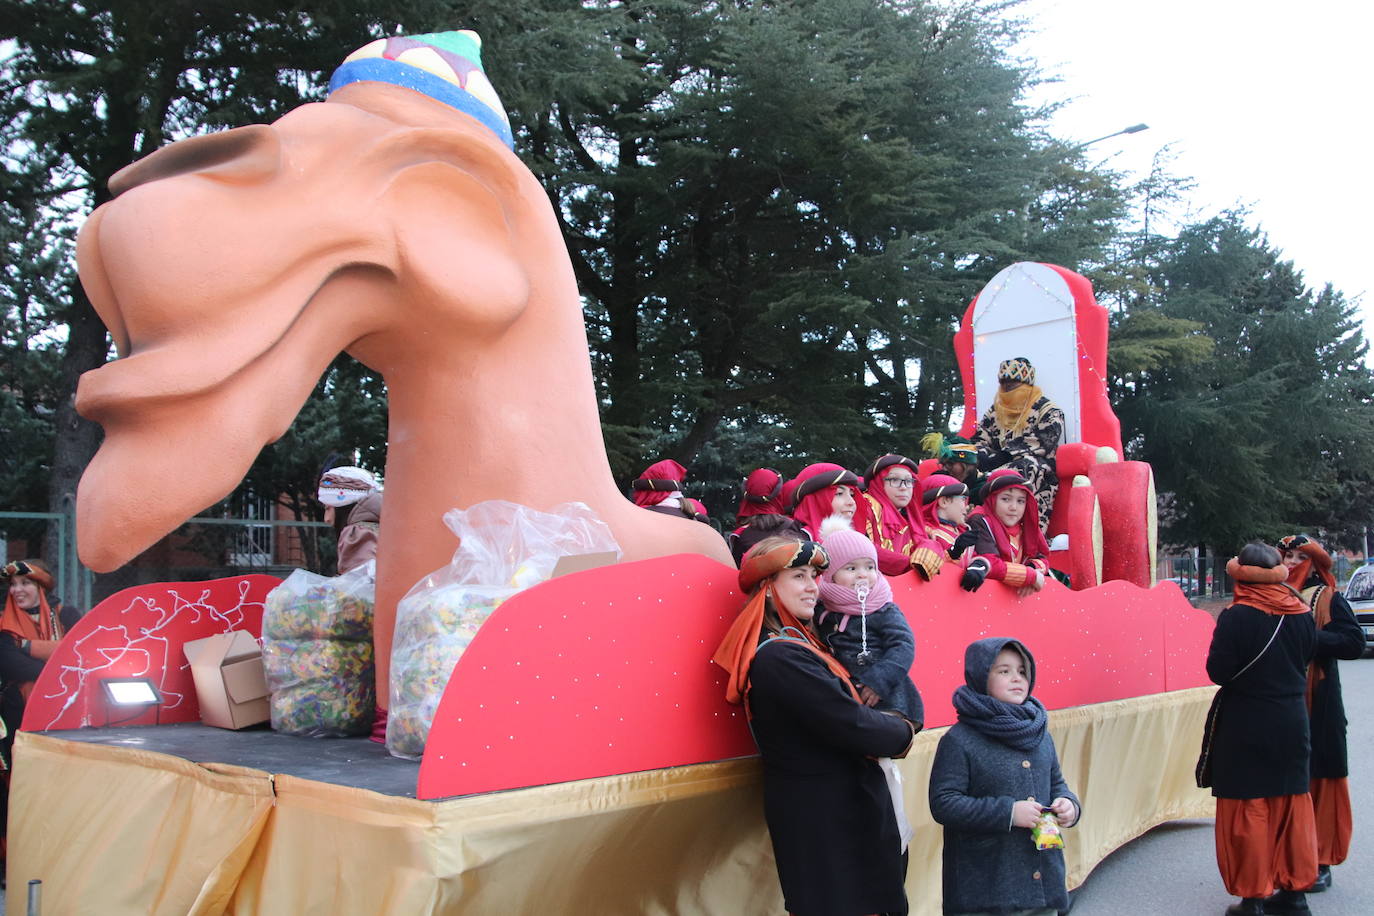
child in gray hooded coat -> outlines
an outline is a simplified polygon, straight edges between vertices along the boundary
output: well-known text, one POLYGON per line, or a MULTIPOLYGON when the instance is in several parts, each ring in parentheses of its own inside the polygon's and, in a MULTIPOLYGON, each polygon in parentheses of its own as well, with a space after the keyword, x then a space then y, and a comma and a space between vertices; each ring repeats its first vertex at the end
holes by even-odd
POLYGON ((1046 812, 1063 828, 1077 823, 1081 809, 1077 797, 1070 791, 1061 774, 1043 705, 1031 695, 1035 680, 1034 658, 1019 640, 987 637, 970 644, 965 653, 965 683, 952 696, 959 721, 939 741, 929 787, 929 802, 933 818, 944 827, 943 874, 943 912, 947 914, 996 914, 1052 913, 1069 908, 1062 848, 1038 849, 1031 830, 1046 812))

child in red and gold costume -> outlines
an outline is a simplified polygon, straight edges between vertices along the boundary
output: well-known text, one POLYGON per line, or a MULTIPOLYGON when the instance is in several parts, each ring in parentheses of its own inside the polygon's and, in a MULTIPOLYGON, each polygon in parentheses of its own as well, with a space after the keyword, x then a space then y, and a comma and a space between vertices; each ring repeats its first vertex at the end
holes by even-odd
POLYGON ((919 516, 924 525, 927 536, 938 544, 946 555, 958 560, 969 547, 975 546, 978 536, 970 530, 967 520, 970 509, 968 486, 952 476, 938 473, 929 475, 923 482, 919 516))
POLYGON ((944 557, 944 551, 925 534, 924 526, 915 510, 913 495, 918 487, 918 465, 912 459, 896 454, 886 454, 875 460, 864 476, 866 489, 860 496, 852 524, 854 529, 867 537, 877 549, 879 569, 886 575, 895 576, 914 569, 926 580, 937 574, 944 557))
POLYGON ((1025 479, 1016 471, 1005 468, 991 472, 985 485, 985 502, 970 514, 969 529, 976 535, 975 556, 968 564, 961 585, 970 592, 976 590, 986 577, 999 580, 1022 596, 1042 590, 1049 577, 1048 555, 1049 548, 1041 529, 1035 494, 1025 479))

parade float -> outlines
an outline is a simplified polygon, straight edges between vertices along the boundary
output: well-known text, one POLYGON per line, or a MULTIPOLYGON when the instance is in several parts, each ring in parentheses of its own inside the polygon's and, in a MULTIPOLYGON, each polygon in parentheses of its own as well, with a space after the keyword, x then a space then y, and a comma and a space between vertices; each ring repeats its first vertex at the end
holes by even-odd
MULTIPOLYGON (((205 726, 185 644, 234 632, 261 638, 264 607, 277 580, 265 576, 138 587, 107 598, 71 630, 35 686, 16 745, 10 819, 9 888, 39 877, 52 912, 247 913, 763 913, 783 911, 761 804, 759 763, 741 709, 728 705, 711 653, 743 602, 723 541, 705 525, 637 509, 615 487, 603 449, 578 292, 548 196, 510 148, 510 131, 469 32, 378 41, 352 54, 334 76, 329 97, 274 122, 180 141, 127 168, 111 182, 117 198, 94 213, 79 237, 81 277, 121 356, 81 380, 77 406, 107 433, 78 493, 79 545, 88 566, 111 570, 236 487, 260 448, 282 434, 332 358, 346 351, 384 375, 391 399, 385 521, 378 550, 373 638, 378 696, 388 697, 396 605, 413 584, 449 562, 458 544, 440 520, 445 510, 499 499, 539 509, 580 502, 606 524, 622 551, 620 562, 549 578, 505 598, 474 634, 444 687, 421 761, 398 760, 367 738, 319 739, 205 726), (157 699, 133 710, 113 702, 109 682, 144 680, 157 699)), ((925 805, 928 771, 968 642, 986 635, 1015 635, 1034 648, 1063 770, 1085 804, 1083 821, 1065 837, 1072 885, 1112 850, 1164 820, 1211 814, 1211 798, 1193 785, 1192 766, 1210 694, 1201 666, 1212 624, 1172 583, 1153 583, 1154 500, 1148 465, 1125 461, 1105 387, 1107 323, 1086 279, 1056 266, 1018 263, 999 274, 970 306, 956 340, 970 424, 991 399, 990 368, 1007 355, 1029 355, 1067 419, 1051 533, 1070 534, 1054 563, 1072 572, 1074 589, 1053 584, 1022 600, 995 582, 970 595, 949 568, 927 584, 908 574, 891 582, 919 645, 912 676, 927 701, 928 725, 902 766, 913 839, 907 885, 913 913, 939 912, 939 833, 925 805)), ((251 685, 225 691, 231 704, 262 700, 251 685)))

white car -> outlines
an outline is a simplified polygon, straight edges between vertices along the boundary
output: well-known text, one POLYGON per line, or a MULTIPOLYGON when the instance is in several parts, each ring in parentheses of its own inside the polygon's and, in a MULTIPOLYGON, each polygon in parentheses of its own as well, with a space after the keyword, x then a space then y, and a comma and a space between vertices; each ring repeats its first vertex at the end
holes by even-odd
POLYGON ((1367 655, 1374 650, 1374 564, 1366 564, 1354 570, 1344 589, 1344 593, 1364 631, 1367 655))

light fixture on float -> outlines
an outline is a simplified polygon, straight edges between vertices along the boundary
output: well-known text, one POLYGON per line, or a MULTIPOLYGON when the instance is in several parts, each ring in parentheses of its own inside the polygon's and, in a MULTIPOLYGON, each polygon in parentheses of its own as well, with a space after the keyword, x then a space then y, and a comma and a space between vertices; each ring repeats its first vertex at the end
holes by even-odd
POLYGON ((110 677, 99 679, 107 706, 107 726, 135 718, 147 711, 147 707, 153 707, 156 713, 155 722, 160 718, 160 708, 164 701, 163 697, 151 678, 110 677), (109 707, 124 709, 137 708, 132 714, 121 720, 110 723, 109 707))

